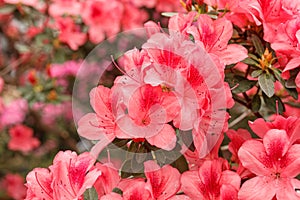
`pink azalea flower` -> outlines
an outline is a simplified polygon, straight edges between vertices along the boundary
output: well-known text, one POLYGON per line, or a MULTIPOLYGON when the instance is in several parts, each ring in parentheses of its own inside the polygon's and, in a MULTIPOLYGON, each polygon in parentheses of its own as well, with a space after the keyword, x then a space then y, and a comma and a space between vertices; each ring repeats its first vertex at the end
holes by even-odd
POLYGON ((231 161, 236 163, 239 164, 236 170, 237 172, 241 177, 242 178, 248 178, 253 176, 253 174, 248 170, 243 167, 244 166, 240 164, 240 161, 238 157, 238 152, 243 143, 252 138, 250 133, 245 129, 239 129, 236 131, 232 129, 231 129, 227 131, 226 134, 230 140, 230 142, 228 146, 229 150, 232 154, 231 159, 231 161))
MULTIPOLYGON (((224 17, 229 20, 234 24, 242 28, 246 27, 246 26, 254 23, 258 26, 262 24, 260 17, 259 19, 260 13, 260 8, 259 4, 257 0, 208 0, 204 0, 205 3, 219 10, 224 10, 228 11, 226 12, 224 17)), ((223 13, 220 14, 223 15, 223 13)))
POLYGON ((78 155, 75 152, 67 151, 65 152, 59 152, 55 157, 53 161, 53 165, 49 168, 53 174, 53 182, 52 182, 54 193, 54 198, 59 199, 64 199, 62 198, 71 199, 77 199, 81 197, 85 191, 87 189, 92 187, 97 179, 101 175, 101 171, 95 169, 91 170, 92 166, 94 165, 95 159, 93 159, 89 153, 85 153, 78 155))
POLYGON ((181 176, 177 169, 174 168, 169 165, 166 165, 161 168, 153 161, 151 160, 144 163, 145 169, 145 174, 147 179, 146 186, 145 186, 150 192, 153 199, 162 200, 170 199, 172 197, 176 195, 180 188, 180 178, 181 176))
POLYGON ((1 183, 1 185, 5 190, 9 196, 16 200, 22 200, 25 198, 26 194, 26 188, 24 185, 24 178, 18 174, 6 174, 4 178, 1 183))
MULTIPOLYGON (((193 170, 198 170, 206 160, 210 160, 219 159, 219 150, 223 141, 224 137, 224 135, 221 135, 218 140, 217 142, 211 151, 204 157, 200 154, 202 154, 197 148, 193 151, 189 150, 184 144, 181 150, 182 155, 183 154, 187 161, 189 166, 189 170, 195 171, 193 170)), ((227 160, 223 160, 225 165, 227 164, 227 160)))
POLYGON ((55 26, 57 30, 58 28, 59 34, 58 39, 62 42, 68 44, 71 49, 75 51, 78 50, 79 46, 83 45, 86 41, 87 39, 87 35, 81 31, 79 26, 75 24, 73 19, 70 17, 61 18, 63 17, 58 17, 56 18, 55 19, 55 26))
POLYGON ((120 31, 120 25, 122 17, 123 10, 123 6, 120 1, 113 0, 108 3, 104 0, 99 0, 95 1, 89 0, 84 3, 84 6, 82 12, 82 17, 85 24, 89 26, 89 31, 88 29, 89 37, 90 41, 94 43, 98 43, 104 40, 106 34, 109 37, 113 36, 120 31), (113 11, 114 15, 110 15, 113 11))
POLYGON ((228 44, 229 41, 233 34, 233 30, 232 23, 224 18, 220 18, 216 20, 212 20, 208 15, 199 15, 197 21, 197 26, 191 26, 187 32, 193 35, 195 41, 199 43, 204 46, 204 47, 209 53, 219 57, 221 62, 227 65, 236 63, 244 59, 248 56, 247 53, 247 49, 240 45, 234 44, 228 44))
MULTIPOLYGON (((101 170, 101 176, 99 176, 94 185, 94 187, 96 190, 98 194, 98 197, 100 200, 102 196, 113 194, 112 191, 117 186, 121 179, 118 173, 118 172, 110 163, 106 164, 96 163, 95 169, 96 167, 100 172, 101 170)), ((108 196, 105 197, 108 198, 108 196)))
POLYGON ((175 131, 168 123, 171 119, 170 114, 174 108, 171 107, 168 100, 167 101, 163 92, 161 87, 153 87, 149 85, 145 85, 138 88, 132 95, 129 101, 127 109, 128 114, 120 114, 116 122, 118 126, 122 131, 117 134, 117 138, 144 138, 151 144, 163 149, 170 150, 174 148, 176 143, 176 138, 175 131))
POLYGON ((81 11, 82 7, 82 4, 77 0, 55 0, 49 5, 49 9, 48 11, 50 15, 50 16, 55 17, 61 16, 65 14, 70 15, 79 15, 81 11))
POLYGON ((300 123, 299 118, 291 116, 287 118, 284 117, 277 114, 273 120, 273 121, 268 122, 261 118, 258 119, 253 122, 249 122, 250 127, 254 132, 257 135, 261 138, 264 138, 266 133, 270 130, 273 129, 285 130, 291 142, 292 143, 293 143, 300 139, 299 132, 300 128, 299 123, 300 123))
POLYGON ((135 178, 133 179, 124 179, 119 183, 118 188, 120 188, 123 192, 123 200, 139 199, 140 200, 152 200, 150 191, 146 189, 146 184, 144 179, 142 178, 135 178))
POLYGON ((223 67, 214 63, 204 49, 186 38, 184 34, 179 34, 172 30, 169 35, 162 33, 156 33, 152 34, 148 41, 142 47, 147 51, 154 64, 149 66, 144 69, 144 82, 155 86, 162 85, 167 88, 176 95, 180 108, 178 115, 173 120, 174 126, 182 130, 189 130, 194 129, 193 133, 196 145, 203 157, 209 153, 218 140, 220 133, 227 129, 225 120, 227 117, 225 112, 220 111, 228 106, 232 106, 232 99, 230 103, 230 90, 224 89, 229 86, 223 83, 224 73, 223 67), (219 99, 228 99, 228 103, 219 99), (199 61, 199 56, 203 58, 199 61))
POLYGON ((27 174, 26 180, 27 194, 25 199, 28 200, 41 199, 54 200, 54 197, 52 185, 53 175, 48 169, 42 168, 36 168, 27 174))
POLYGON ((115 121, 115 117, 112 112, 112 98, 110 89, 102 86, 97 86, 99 87, 93 89, 90 93, 90 101, 91 105, 96 113, 89 113, 84 116, 79 120, 78 125, 78 131, 79 135, 90 140, 99 140, 94 146, 91 150, 91 153, 96 156, 111 142, 113 141, 116 136, 117 128, 115 121))
POLYGON ((139 28, 143 27, 143 23, 147 20, 149 16, 148 16, 147 12, 138 8, 131 4, 131 2, 129 3, 124 3, 123 5, 124 7, 123 16, 121 20, 122 28, 124 30, 130 30, 135 28, 139 28))
POLYGON ((9 125, 21 123, 24 121, 28 108, 28 104, 26 100, 24 99, 18 99, 13 101, 8 104, 3 106, 4 107, 0 109, 0 121, 1 127, 4 127, 9 125))
POLYGON ((179 1, 175 1, 175 2, 172 0, 157 0, 156 6, 155 7, 156 11, 161 12, 172 12, 176 11, 181 12, 179 11, 183 12, 184 10, 179 1))
POLYGON ((239 192, 239 199, 243 200, 250 199, 265 200, 272 199, 276 196, 277 200, 292 199, 300 199, 300 195, 296 192, 296 188, 298 189, 300 185, 300 181, 293 178, 300 173, 300 144, 291 145, 286 130, 270 129, 265 135, 262 141, 260 140, 248 140, 243 144, 238 153, 239 158, 243 166, 258 176, 246 181, 242 186, 239 192))
POLYGON ((47 199, 51 200, 66 199, 66 200, 83 199, 83 193, 88 189, 92 187, 99 176, 101 175, 101 171, 93 167, 95 160, 88 152, 78 155, 74 152, 68 151, 62 152, 61 150, 55 157, 53 161, 53 165, 49 167, 50 170, 43 168, 37 168, 28 174, 26 178, 27 181, 26 185, 28 189, 26 199, 30 200, 33 199, 47 199))
POLYGON ((192 199, 203 199, 207 200, 224 199, 237 199, 237 197, 240 186, 241 181, 239 176, 234 172, 227 170, 229 168, 223 166, 223 162, 220 160, 208 160, 203 163, 199 170, 193 171, 187 171, 183 173, 181 179, 182 189, 184 193, 192 199))
POLYGON ((33 137, 33 130, 30 128, 26 126, 22 125, 17 125, 9 129, 9 133, 11 138, 8 144, 8 148, 11 150, 15 150, 16 151, 18 150, 24 152, 22 153, 26 153, 36 148, 40 145, 40 141, 37 138, 33 137))
POLYGON ((71 61, 67 61, 61 64, 55 63, 51 64, 50 69, 50 73, 51 77, 60 78, 69 76, 73 76, 75 77, 82 63, 83 62, 79 61, 69 60, 71 61))

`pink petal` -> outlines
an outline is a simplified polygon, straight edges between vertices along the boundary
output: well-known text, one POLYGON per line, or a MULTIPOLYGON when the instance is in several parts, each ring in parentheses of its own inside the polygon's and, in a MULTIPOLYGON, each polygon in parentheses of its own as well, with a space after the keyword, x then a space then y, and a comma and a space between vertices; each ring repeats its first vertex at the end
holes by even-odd
POLYGON ((220 185, 231 185, 237 192, 240 188, 241 182, 241 178, 238 174, 234 172, 229 170, 226 170, 222 172, 222 175, 220 181, 220 185))
POLYGON ((300 187, 300 181, 296 179, 292 179, 288 178, 286 179, 282 178, 280 181, 280 185, 278 186, 278 190, 276 196, 278 200, 289 200, 287 199, 295 200, 299 200, 300 198, 300 194, 294 189, 299 189, 300 187))
POLYGON ((195 12, 190 12, 186 14, 179 13, 176 15, 171 17, 169 21, 168 28, 172 31, 178 31, 182 32, 188 28, 189 27, 190 27, 193 22, 194 19, 197 13, 195 12))
POLYGON ((300 57, 298 57, 300 56, 296 57, 290 60, 287 64, 283 71, 284 72, 294 69, 298 67, 299 67, 300 63, 299 65, 300 61, 300 57))
POLYGON ((119 183, 118 188, 120 188, 123 192, 123 199, 126 200, 138 199, 141 200, 152 200, 150 192, 147 190, 145 188, 146 183, 145 183, 144 179, 136 178, 134 179, 124 179, 119 183))
POLYGON ((99 128, 99 122, 96 114, 94 113, 88 113, 79 120, 78 124, 78 128, 77 130, 79 135, 90 140, 98 140, 102 138, 105 133, 103 129, 99 128))
POLYGON ((98 199, 103 200, 123 200, 122 196, 119 194, 112 192, 109 194, 105 195, 98 199))
POLYGON ((238 200, 238 190, 234 187, 231 185, 222 185, 220 189, 220 196, 222 200, 238 200))
POLYGON ((181 190, 188 196, 192 199, 205 199, 200 188, 204 187, 203 184, 202 184, 197 171, 187 171, 183 173, 181 177, 181 183, 182 185, 181 190))
POLYGON ((91 42, 95 44, 99 43, 105 39, 105 36, 104 31, 101 27, 97 26, 93 25, 95 26, 90 26, 89 29, 89 38, 91 42))
POLYGON ((191 200, 191 198, 185 195, 176 195, 170 198, 167 199, 169 200, 191 200))
POLYGON ((229 40, 231 39, 233 32, 233 28, 232 23, 228 20, 224 18, 220 18, 214 21, 214 26, 215 30, 214 31, 216 35, 218 35, 217 41, 214 46, 214 50, 220 49, 224 49, 227 45, 229 40))
POLYGON ((111 90, 101 85, 97 86, 99 87, 93 88, 90 92, 90 103, 94 110, 98 115, 102 115, 111 113, 111 102, 112 104, 111 95, 111 90))
POLYGON ((300 144, 296 144, 291 146, 286 155, 287 157, 287 163, 285 163, 285 167, 286 166, 281 174, 281 176, 285 177, 289 177, 292 178, 300 174, 300 144))
POLYGON ((264 162, 263 158, 267 157, 266 152, 265 154, 265 149, 262 143, 258 141, 252 140, 248 140, 250 141, 247 141, 243 144, 238 152, 238 156, 243 166, 248 169, 255 174, 265 176, 269 176, 272 172, 270 169, 266 168, 267 167, 263 164, 264 162))
POLYGON ((36 168, 28 174, 26 178, 26 185, 28 189, 27 196, 29 199, 28 195, 29 191, 36 197, 40 199, 49 199, 49 200, 53 199, 53 190, 51 186, 52 180, 52 174, 48 169, 42 168, 36 168))
POLYGON ((256 135, 257 135, 261 138, 263 138, 265 134, 269 130, 271 129, 267 126, 267 124, 264 119, 260 118, 259 118, 257 119, 253 122, 249 121, 249 123, 248 123, 250 127, 256 135))
POLYGON ((146 137, 147 141, 152 145, 154 145, 157 147, 161 148, 165 150, 172 150, 176 145, 176 136, 174 128, 167 124, 166 123, 163 127, 163 128, 157 135, 147 138, 149 137, 146 137))
POLYGON ((276 189, 276 184, 273 178, 267 177, 263 177, 259 176, 251 179, 243 183, 243 184, 240 190, 239 189, 238 198, 240 200, 260 200, 271 199, 275 196, 277 188, 276 189))
POLYGON ((158 165, 153 161, 148 161, 144 163, 145 169, 145 173, 147 180, 147 186, 152 192, 152 194, 154 198, 159 200, 163 200, 167 199, 172 196, 175 195, 180 188, 180 174, 177 169, 174 168, 169 165, 166 165, 160 169, 159 165, 158 165))
POLYGON ((230 44, 226 47, 228 48, 222 49, 223 50, 212 52, 216 55, 219 56, 222 62, 227 65, 232 64, 234 64, 238 62, 243 60, 248 57, 248 53, 247 49, 240 45, 234 44, 230 44))
POLYGON ((120 177, 117 170, 113 168, 114 167, 108 164, 105 165, 100 163, 96 163, 96 166, 95 166, 98 170, 102 172, 95 183, 94 186, 98 194, 98 197, 111 193, 114 188, 117 187, 117 186, 120 181, 120 177))
POLYGON ((199 169, 199 176, 202 183, 207 187, 204 187, 210 190, 210 193, 214 193, 215 189, 216 191, 217 189, 215 186, 219 181, 221 177, 222 169, 222 163, 217 160, 206 160, 199 169))
POLYGON ((160 32, 161 30, 161 28, 157 25, 158 24, 152 21, 149 21, 145 23, 144 26, 144 27, 146 30, 148 37, 150 37, 155 34, 160 32))
POLYGON ((264 142, 265 149, 268 155, 275 155, 279 157, 283 157, 287 151, 289 147, 290 144, 289 139, 286 133, 286 131, 282 130, 274 129, 270 129, 266 134, 263 139, 263 144, 264 142))

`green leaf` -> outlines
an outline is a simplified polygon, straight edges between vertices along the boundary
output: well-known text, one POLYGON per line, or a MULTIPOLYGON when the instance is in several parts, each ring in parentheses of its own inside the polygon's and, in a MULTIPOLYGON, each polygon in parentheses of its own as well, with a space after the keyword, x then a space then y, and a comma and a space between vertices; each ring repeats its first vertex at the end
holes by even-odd
POLYGON ((1 7, 0 8, 0 14, 9 14, 15 11, 16 7, 15 5, 11 5, 7 4, 8 5, 5 5, 1 7))
POLYGON ((281 114, 285 111, 285 108, 283 103, 281 99, 275 95, 271 96, 273 97, 268 97, 267 95, 263 94, 263 98, 266 105, 269 109, 275 113, 277 112, 277 101, 278 103, 278 113, 281 114))
POLYGON ((261 75, 263 71, 261 70, 256 70, 252 72, 251 75, 253 78, 256 78, 261 75))
POLYGON ((252 102, 252 111, 254 112, 258 112, 260 110, 261 104, 261 99, 259 95, 257 94, 253 97, 252 102))
POLYGON ((259 58, 257 58, 257 56, 253 54, 250 54, 249 52, 248 56, 252 59, 258 62, 259 62, 259 58))
POLYGON ((231 91, 236 94, 248 91, 250 89, 257 83, 257 81, 249 80, 246 78, 242 76, 230 74, 227 74, 225 78, 225 81, 228 82, 231 88, 235 88, 231 91))
POLYGON ((258 36, 253 34, 251 37, 251 40, 254 46, 256 51, 259 55, 263 55, 264 53, 264 47, 262 43, 262 42, 258 36))
POLYGON ((265 73, 260 76, 259 75, 258 82, 262 90, 268 97, 272 97, 273 96, 275 92, 274 87, 274 82, 271 77, 271 75, 265 73))
POLYGON ((242 61, 242 62, 248 65, 257 66, 258 64, 255 60, 249 57, 245 59, 242 61))
POLYGON ((92 188, 88 189, 84 192, 84 200, 91 200, 98 199, 98 195, 97 192, 93 186, 92 188))

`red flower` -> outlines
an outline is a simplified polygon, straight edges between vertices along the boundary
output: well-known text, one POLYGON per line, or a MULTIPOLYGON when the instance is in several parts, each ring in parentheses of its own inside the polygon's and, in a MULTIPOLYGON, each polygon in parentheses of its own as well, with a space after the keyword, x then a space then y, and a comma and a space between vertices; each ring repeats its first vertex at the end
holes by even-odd
POLYGON ((11 150, 18 150, 23 152, 26 153, 32 150, 40 145, 40 141, 37 138, 33 137, 33 130, 30 128, 26 126, 22 125, 17 125, 11 128, 10 127, 9 133, 11 138, 8 144, 8 148, 11 150))
POLYGON ((16 200, 21 200, 25 198, 26 194, 26 188, 24 185, 24 178, 18 174, 7 174, 4 179, 1 183, 1 186, 6 190, 7 194, 16 200))
POLYGON ((291 143, 297 142, 299 141, 296 141, 300 139, 300 118, 295 117, 291 116, 287 118, 284 117, 279 115, 276 115, 273 121, 268 122, 261 118, 258 119, 253 122, 249 122, 249 125, 253 132, 257 134, 260 138, 264 138, 265 134, 270 130, 272 129, 276 129, 285 130, 288 136, 291 143))
POLYGON ((28 174, 26 178, 27 181, 26 186, 28 187, 26 200, 40 199, 55 200, 65 199, 66 200, 83 199, 83 193, 88 189, 92 187, 97 179, 101 175, 101 171, 95 168, 92 169, 95 160, 88 152, 78 155, 74 152, 68 151, 62 152, 61 150, 54 159, 53 164, 48 169, 42 168, 37 168, 32 171, 28 174))
POLYGON ((146 186, 145 186, 150 192, 153 199, 160 200, 165 200, 170 198, 176 195, 176 194, 180 188, 180 178, 181 176, 177 169, 170 166, 171 165, 166 165, 161 168, 160 168, 158 164, 151 160, 144 163, 145 169, 145 174, 147 179, 146 186))
POLYGON ((264 200, 273 199, 274 195, 278 200, 291 199, 299 199, 300 195, 294 190, 300 188, 300 181, 294 178, 296 176, 300 173, 300 145, 298 144, 292 145, 285 130, 271 129, 265 135, 262 141, 260 140, 250 140, 245 142, 239 150, 238 155, 242 165, 253 173, 257 175, 257 176, 245 182, 242 186, 239 193, 239 199, 244 200, 251 199, 264 200))
POLYGON ((210 200, 223 199, 221 200, 237 199, 238 192, 240 185, 241 180, 239 176, 234 172, 227 170, 228 168, 225 166, 223 166, 224 162, 223 160, 206 160, 203 164, 197 171, 188 171, 183 173, 181 178, 182 188, 183 192, 193 200, 201 199, 210 200))

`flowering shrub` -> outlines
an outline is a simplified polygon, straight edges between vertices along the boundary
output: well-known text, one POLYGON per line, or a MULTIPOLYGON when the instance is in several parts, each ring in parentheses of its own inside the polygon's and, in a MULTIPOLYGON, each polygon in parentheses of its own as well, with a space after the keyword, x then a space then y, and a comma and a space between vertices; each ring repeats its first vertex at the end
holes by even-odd
POLYGON ((148 0, 112 0, 108 2, 103 0, 34 0, 0 0, 0 136, 0 199, 45 199, 49 200, 72 199, 128 200, 132 199, 155 200, 197 199, 214 200, 241 199, 274 200, 291 200, 300 199, 300 112, 299 108, 300 68, 300 2, 288 0, 218 0, 214 1, 204 0, 148 0))

